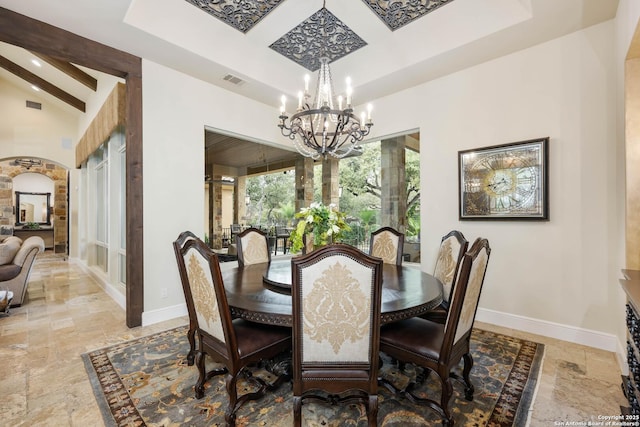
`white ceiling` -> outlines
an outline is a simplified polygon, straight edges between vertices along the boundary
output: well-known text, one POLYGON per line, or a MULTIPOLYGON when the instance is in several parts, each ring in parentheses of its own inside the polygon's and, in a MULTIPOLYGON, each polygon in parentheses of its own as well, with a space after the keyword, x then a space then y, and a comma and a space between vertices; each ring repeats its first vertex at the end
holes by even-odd
MULTIPOLYGON (((284 94, 292 98, 303 86, 303 76, 307 70, 269 48, 270 44, 321 8, 323 0, 286 0, 245 34, 183 0, 0 0, 0 6, 45 22, 102 43, 167 66, 278 108, 280 96, 284 94), (238 87, 222 79, 227 73, 239 77, 246 82, 238 87)), ((354 104, 358 105, 444 75, 496 58, 613 18, 617 8, 618 0, 455 0, 393 32, 360 0, 326 0, 326 8, 367 42, 367 46, 331 64, 337 92, 344 91, 343 78, 349 74, 354 84, 354 104)), ((82 99, 85 88, 60 75, 53 67, 34 68, 23 53, 11 46, 0 46, 0 54, 14 61, 82 99)), ((0 78, 30 87, 1 69, 0 78)))

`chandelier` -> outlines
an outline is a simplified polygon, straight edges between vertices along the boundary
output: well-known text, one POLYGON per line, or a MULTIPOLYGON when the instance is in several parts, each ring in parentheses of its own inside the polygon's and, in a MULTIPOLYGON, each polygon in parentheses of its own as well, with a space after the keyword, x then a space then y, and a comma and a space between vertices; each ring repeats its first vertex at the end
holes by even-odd
POLYGON ((321 55, 315 94, 313 101, 309 89, 310 76, 305 74, 304 83, 304 92, 298 92, 297 110, 290 118, 286 109, 286 98, 283 94, 280 110, 279 124, 282 134, 292 140, 298 152, 304 156, 316 159, 330 155, 337 158, 341 158, 353 153, 362 153, 362 148, 359 144, 369 133, 373 123, 371 117, 371 103, 367 108, 367 113, 363 112, 357 118, 352 106, 352 91, 350 78, 346 78, 346 97, 339 96, 335 99, 331 71, 329 65, 329 57, 324 54, 327 45, 325 32, 323 51, 321 55))
POLYGON ((32 168, 30 167, 37 166, 42 166, 42 160, 38 159, 22 158, 16 158, 13 163, 18 166, 20 166, 24 167, 28 170, 32 168))

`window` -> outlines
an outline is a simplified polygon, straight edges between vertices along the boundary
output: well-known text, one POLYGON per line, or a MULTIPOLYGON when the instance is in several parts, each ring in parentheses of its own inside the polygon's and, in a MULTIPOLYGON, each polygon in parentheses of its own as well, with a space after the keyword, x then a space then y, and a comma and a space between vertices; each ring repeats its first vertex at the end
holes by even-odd
POLYGON ((81 244, 80 257, 101 277, 109 284, 124 294, 126 281, 126 153, 125 138, 122 128, 112 134, 88 159, 82 167, 81 180, 82 189, 81 193, 79 231, 81 244))

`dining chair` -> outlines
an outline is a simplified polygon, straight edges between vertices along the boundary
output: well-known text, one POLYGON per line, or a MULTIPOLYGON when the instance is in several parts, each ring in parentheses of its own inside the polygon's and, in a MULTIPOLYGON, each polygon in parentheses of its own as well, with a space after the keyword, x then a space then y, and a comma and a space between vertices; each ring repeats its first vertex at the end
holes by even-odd
POLYGON ((258 263, 271 262, 271 254, 269 250, 267 233, 259 229, 251 227, 252 228, 248 228, 236 235, 236 241, 238 261, 239 266, 249 265, 258 263))
POLYGON ((286 227, 282 226, 275 226, 275 234, 274 255, 276 255, 278 250, 278 242, 282 240, 283 248, 283 254, 286 254, 288 247, 290 233, 288 232, 286 227))
MULTIPOLYGON (((469 401, 473 400, 474 388, 470 381, 469 375, 473 364, 473 359, 470 353, 470 338, 491 250, 487 240, 478 238, 463 257, 461 269, 455 286, 446 320, 444 324, 417 317, 385 325, 380 330, 380 350, 395 359, 407 363, 411 363, 436 373, 441 386, 440 401, 427 397, 420 397, 413 393, 413 385, 409 385, 404 391, 404 395, 412 401, 432 408, 441 416, 443 425, 453 426, 454 422, 449 406, 450 400, 453 393, 452 378, 465 384, 465 398, 469 401), (461 377, 451 370, 459 364, 462 358, 464 363, 461 377)), ((398 391, 390 381, 381 378, 381 383, 394 392, 398 391)))
POLYGON ((460 231, 454 230, 442 237, 434 270, 434 276, 443 284, 443 301, 437 307, 422 315, 423 318, 441 323, 445 323, 450 300, 453 292, 453 287, 457 277, 462 259, 468 247, 468 241, 460 231))
POLYGON ((195 397, 200 400, 204 395, 204 384, 215 375, 226 374, 225 381, 229 401, 225 414, 225 420, 229 426, 235 426, 236 412, 246 401, 260 398, 268 390, 276 388, 286 377, 286 373, 279 374, 277 380, 270 384, 245 371, 247 367, 277 356, 291 350, 291 329, 254 323, 239 319, 232 320, 217 255, 200 240, 191 238, 186 240, 179 252, 178 262, 181 276, 185 278, 188 285, 187 300, 190 317, 193 312, 198 345, 195 360, 199 375, 195 388, 195 397), (237 387, 239 376, 244 373, 241 378, 251 383, 251 390, 239 396, 237 387), (215 362, 223 365, 222 368, 213 367, 210 371, 206 371, 205 360, 207 355, 215 362))
POLYGON ((403 260, 404 234, 391 227, 383 227, 371 233, 370 242, 370 255, 381 258, 383 259, 384 263, 391 264, 401 265, 403 260))
MULTIPOLYGON (((195 342, 195 333, 197 325, 195 313, 193 309, 193 305, 187 304, 189 319, 189 325, 187 335, 190 349, 187 358, 187 362, 188 366, 193 365, 196 351, 195 342)), ((178 266, 179 266, 182 261, 182 255, 181 253, 187 241, 195 239, 198 240, 198 237, 192 232, 187 230, 181 233, 173 243, 173 246, 178 266)), ((192 299, 188 278, 179 267, 180 278, 186 302, 192 299)))
POLYGON ((365 404, 369 426, 377 426, 378 399, 377 390, 381 288, 382 284, 382 260, 368 255, 354 247, 342 244, 331 244, 304 255, 292 258, 293 368, 293 394, 294 426, 301 426, 303 401, 317 401, 334 404, 356 401, 365 404))

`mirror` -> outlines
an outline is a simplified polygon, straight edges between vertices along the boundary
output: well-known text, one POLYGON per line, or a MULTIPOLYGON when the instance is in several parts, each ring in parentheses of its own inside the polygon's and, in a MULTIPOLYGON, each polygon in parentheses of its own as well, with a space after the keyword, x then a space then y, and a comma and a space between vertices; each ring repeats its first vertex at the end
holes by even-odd
POLYGON ((15 191, 16 203, 16 218, 15 225, 20 226, 30 222, 34 222, 43 225, 50 225, 50 201, 51 193, 37 193, 23 192, 15 191))

